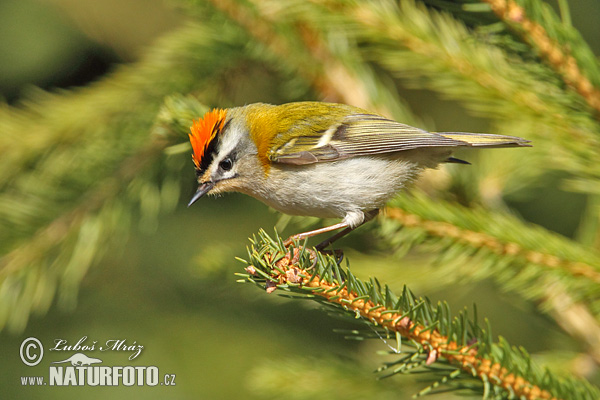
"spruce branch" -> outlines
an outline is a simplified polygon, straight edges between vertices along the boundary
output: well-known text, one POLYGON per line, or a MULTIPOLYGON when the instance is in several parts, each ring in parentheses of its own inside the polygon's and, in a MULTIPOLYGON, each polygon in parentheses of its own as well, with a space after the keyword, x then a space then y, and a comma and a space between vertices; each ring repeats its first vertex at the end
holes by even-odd
POLYGON ((401 255, 418 244, 434 245, 439 262, 454 275, 476 279, 490 278, 509 291, 516 291, 526 298, 538 301, 541 310, 550 313, 567 332, 583 342, 596 362, 600 364, 600 297, 597 289, 600 277, 600 255, 591 249, 538 227, 523 223, 511 215, 474 208, 470 209, 440 200, 433 200, 415 191, 409 196, 400 196, 393 201, 380 218, 381 226, 377 231, 381 240, 401 255), (471 258, 472 262, 462 263, 465 257, 471 258))
POLYGON ((320 93, 326 98, 336 101, 345 101, 345 94, 340 91, 332 84, 322 69, 315 63, 305 62, 312 59, 307 53, 303 47, 298 48, 297 43, 289 43, 294 39, 280 33, 275 28, 274 24, 263 15, 259 14, 243 3, 235 0, 209 0, 214 7, 224 13, 232 20, 248 31, 249 34, 260 43, 264 44, 280 61, 291 57, 294 61, 298 72, 305 80, 309 82, 316 91, 320 93))
MULTIPOLYGON (((211 25, 189 25, 163 39, 139 63, 118 69, 110 76, 88 87, 58 94, 35 91, 18 108, 5 106, 0 109, 0 125, 4 134, 0 136, 0 165, 5 173, 0 176, 0 250, 0 329, 7 327, 12 331, 22 331, 31 313, 45 313, 57 296, 61 306, 74 306, 78 285, 89 268, 100 260, 105 253, 123 243, 136 211, 140 211, 140 224, 150 224, 159 212, 174 209, 179 195, 182 163, 172 161, 180 151, 189 149, 186 132, 181 127, 181 118, 197 118, 202 107, 188 100, 170 100, 163 109, 162 120, 155 121, 166 95, 200 90, 209 104, 210 97, 233 65, 251 61, 253 56, 243 51, 247 39, 238 28, 213 17, 211 25), (163 157, 165 148, 173 157, 163 157)), ((227 98, 222 90, 219 98, 227 98)))
POLYGON ((591 265, 583 262, 561 258, 554 254, 525 248, 519 243, 512 241, 504 242, 491 234, 466 229, 444 221, 426 220, 417 215, 395 207, 387 207, 384 212, 385 218, 390 218, 400 223, 405 228, 419 228, 425 231, 428 235, 439 238, 449 238, 477 249, 485 249, 499 256, 505 256, 519 258, 528 263, 536 264, 549 269, 560 269, 574 277, 588 278, 592 284, 600 284, 600 271, 591 265))
POLYGON ((359 43, 358 48, 364 58, 406 81, 411 86, 428 88, 460 101, 475 111, 497 120, 499 124, 509 120, 514 128, 516 122, 530 130, 521 134, 534 141, 536 147, 544 152, 547 159, 552 159, 551 168, 562 169, 587 180, 577 187, 589 193, 598 191, 596 180, 600 173, 593 160, 600 147, 597 134, 600 127, 591 114, 578 104, 585 104, 578 94, 560 90, 560 82, 551 69, 515 54, 511 50, 481 40, 461 23, 447 14, 434 11, 412 1, 392 2, 372 2, 313 0, 302 8, 291 0, 291 5, 285 15, 296 13, 298 19, 309 21, 313 25, 344 32, 350 40, 359 43))
POLYGON ((36 232, 28 242, 6 254, 0 260, 0 280, 32 263, 39 262, 45 257, 52 247, 62 242, 72 229, 79 227, 87 215, 98 210, 108 200, 121 190, 122 186, 132 181, 143 168, 161 152, 165 145, 165 141, 156 139, 137 153, 125 159, 114 175, 109 177, 105 181, 98 184, 97 188, 87 193, 77 207, 54 219, 49 225, 36 232))
POLYGON ((210 0, 214 7, 245 29, 259 43, 267 48, 278 65, 285 65, 306 80, 325 101, 345 103, 398 118, 412 124, 416 119, 407 109, 393 92, 388 84, 383 83, 367 64, 346 47, 343 59, 331 50, 321 34, 309 20, 291 20, 279 3, 265 1, 251 1, 252 8, 245 2, 233 0, 210 0))
POLYGON ((593 398, 599 392, 589 384, 571 379, 562 379, 555 377, 548 371, 542 373, 534 366, 526 353, 515 349, 502 339, 497 343, 492 343, 490 327, 483 328, 474 320, 469 320, 465 312, 452 319, 447 304, 441 303, 435 307, 426 299, 415 297, 406 287, 401 296, 396 296, 376 279, 361 281, 348 270, 341 268, 333 257, 296 245, 285 248, 280 237, 271 238, 261 230, 248 249, 248 261, 239 259, 246 264, 246 273, 236 274, 244 278, 241 282, 252 282, 265 289, 270 293, 278 289, 292 292, 334 306, 340 313, 361 318, 367 323, 384 334, 388 332, 396 333, 409 340, 415 347, 415 351, 403 356, 398 362, 389 364, 384 370, 394 366, 394 373, 404 372, 434 366, 439 363, 456 367, 450 374, 453 381, 461 374, 465 379, 474 377, 482 382, 479 389, 497 398, 516 397, 526 399, 576 399, 593 398))
POLYGON ((546 29, 539 23, 529 18, 525 7, 512 0, 482 0, 490 5, 492 10, 499 18, 510 26, 518 30, 525 40, 529 41, 538 49, 541 55, 560 75, 566 84, 573 88, 585 99, 589 106, 600 112, 600 90, 592 84, 590 80, 586 77, 578 65, 577 61, 572 55, 568 45, 562 45, 555 40, 551 38, 546 29))
MULTIPOLYGON (((54 292, 53 284, 55 280, 62 279, 63 291, 60 295, 63 305, 73 303, 73 294, 92 262, 100 256, 99 252, 100 236, 107 234, 109 229, 101 223, 102 213, 107 214, 107 203, 122 191, 123 186, 132 182, 144 168, 160 154, 165 144, 164 140, 155 140, 135 154, 125 159, 115 173, 98 184, 95 189, 85 194, 78 206, 55 218, 46 226, 37 231, 29 240, 0 258, 0 279, 5 290, 1 296, 3 305, 0 316, 0 327, 7 324, 10 330, 19 331, 24 328, 30 313, 34 311, 44 311, 48 308, 54 292), (62 277, 53 277, 54 273, 44 272, 45 263, 58 264, 56 261, 64 263, 62 277), (49 255, 56 252, 56 247, 65 246, 69 249, 53 263, 49 260, 49 255), (29 273, 31 278, 24 281, 16 277, 29 273), (69 247, 69 241, 75 241, 73 247, 69 247)), ((108 235, 114 237, 118 231, 117 226, 112 226, 112 232, 108 235)))

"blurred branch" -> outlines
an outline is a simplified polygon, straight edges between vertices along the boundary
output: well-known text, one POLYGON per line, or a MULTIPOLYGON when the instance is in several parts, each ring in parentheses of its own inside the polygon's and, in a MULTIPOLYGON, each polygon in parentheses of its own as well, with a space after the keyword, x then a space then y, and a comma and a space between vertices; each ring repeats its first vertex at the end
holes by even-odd
POLYGON ((310 21, 289 21, 278 13, 285 10, 271 2, 250 1, 255 8, 251 8, 244 3, 234 0, 209 0, 213 5, 246 30, 259 42, 268 48, 277 62, 286 65, 309 82, 325 101, 345 103, 398 118, 410 123, 415 120, 413 116, 386 85, 381 82, 373 71, 365 65, 363 61, 351 57, 352 52, 346 51, 344 61, 334 55, 310 21))
MULTIPOLYGON (((404 228, 418 228, 425 231, 430 236, 441 238, 445 237, 477 249, 485 249, 499 256, 506 256, 519 258, 528 263, 536 264, 545 268, 554 269, 562 269, 571 276, 586 278, 593 284, 600 284, 600 271, 590 265, 583 262, 561 258, 553 253, 545 252, 523 248, 517 241, 502 241, 498 237, 482 232, 473 231, 444 221, 425 220, 418 215, 407 212, 399 208, 387 207, 384 213, 385 217, 392 219, 400 223, 404 228)), ((525 230, 521 226, 520 231, 525 230)))
POLYGON ((542 300, 549 305, 549 312, 557 323, 560 326, 568 333, 584 343, 588 355, 592 358, 596 365, 600 365, 600 324, 596 316, 592 315, 587 305, 581 302, 577 302, 569 295, 569 291, 559 282, 555 282, 545 287, 545 295, 542 300))
MULTIPOLYGON (((187 140, 187 136, 174 116, 173 121, 162 115, 161 125, 153 126, 165 96, 169 94, 215 87, 215 78, 227 73, 230 66, 249 56, 239 51, 246 39, 234 26, 221 27, 218 38, 206 27, 195 25, 186 27, 162 40, 137 64, 120 69, 107 78, 89 87, 57 95, 36 91, 19 108, 3 107, 0 111, 0 125, 4 134, 0 137, 0 166, 5 173, 0 177, 0 249, 0 330, 6 326, 13 331, 23 330, 32 312, 43 313, 50 307, 57 292, 60 306, 74 306, 79 283, 91 265, 98 261, 108 249, 124 243, 134 211, 140 210, 140 223, 156 217, 159 212, 171 209, 177 204, 180 188, 180 165, 162 154, 166 146, 187 140)), ((168 101, 163 111, 196 116, 201 107, 197 101, 168 101)), ((209 100, 210 92, 203 90, 204 99, 209 100)))
POLYGON ((310 18, 314 26, 326 26, 345 30, 346 35, 360 44, 359 48, 364 57, 391 73, 403 78, 412 86, 429 88, 459 101, 475 111, 497 120, 500 127, 506 121, 513 123, 518 122, 531 129, 521 134, 534 141, 537 151, 543 151, 546 159, 553 162, 536 165, 538 169, 543 167, 562 169, 580 177, 589 177, 581 188, 588 193, 596 193, 600 171, 594 160, 600 148, 598 121, 589 113, 577 94, 563 90, 553 71, 527 57, 518 55, 507 49, 481 40, 461 23, 448 15, 434 11, 410 0, 398 3, 319 0, 312 0, 309 7, 290 7, 291 11, 306 19, 310 18), (346 17, 346 23, 326 24, 328 20, 338 21, 346 17))
POLYGON ((517 291, 525 298, 538 300, 541 310, 551 313, 565 330, 585 343, 588 350, 600 365, 600 300, 597 289, 600 279, 600 256, 588 248, 538 227, 527 224, 510 215, 475 208, 470 209, 436 199, 432 200, 420 193, 414 191, 411 196, 399 197, 392 201, 381 218, 381 227, 377 230, 381 241, 401 255, 420 244, 436 245, 434 253, 450 276, 458 276, 479 280, 486 278, 492 279, 508 291, 517 291))
POLYGON ((303 297, 314 298, 333 306, 340 313, 361 318, 374 329, 380 330, 384 335, 390 332, 399 334, 415 346, 416 351, 402 351, 402 358, 380 370, 395 367, 391 374, 413 371, 417 368, 428 368, 439 363, 456 367, 448 370, 447 379, 458 385, 462 379, 476 378, 481 381, 480 391, 501 398, 511 396, 526 399, 576 399, 591 398, 598 393, 594 388, 571 378, 559 379, 547 371, 539 373, 523 350, 518 351, 501 339, 499 343, 492 343, 489 325, 485 329, 479 326, 476 320, 471 320, 463 313, 453 318, 446 303, 441 303, 434 307, 425 299, 415 297, 406 287, 401 296, 395 296, 387 286, 383 286, 374 278, 367 282, 359 280, 346 269, 340 268, 334 258, 302 247, 285 247, 280 237, 271 238, 263 230, 253 240, 248 252, 249 260, 240 260, 248 265, 245 274, 239 274, 246 281, 253 282, 270 292, 280 289, 298 294, 294 298, 303 297))
POLYGON ((70 237, 79 237, 74 248, 69 250, 70 257, 65 254, 65 258, 71 259, 63 265, 62 283, 65 287, 61 299, 64 305, 73 303, 73 294, 91 263, 99 256, 100 234, 115 236, 117 228, 107 229, 98 224, 98 212, 109 202, 121 192, 123 187, 131 183, 148 164, 159 156, 166 143, 164 140, 154 140, 135 154, 125 159, 114 175, 106 177, 94 190, 84 194, 79 205, 66 213, 55 218, 50 223, 33 234, 29 240, 0 258, 0 281, 3 287, 2 306, 0 312, 0 328, 6 324, 12 331, 18 331, 24 328, 30 312, 44 310, 49 306, 54 289, 50 287, 54 282, 44 282, 46 275, 40 267, 50 260, 48 256, 56 251, 57 247, 69 242, 70 237), (22 283, 14 277, 30 273, 33 279, 22 283))
MULTIPOLYGON (((297 71, 320 93, 331 101, 346 101, 349 93, 345 93, 332 83, 326 73, 326 69, 313 62, 303 47, 299 48, 291 43, 289 35, 282 35, 275 29, 275 25, 263 15, 259 15, 241 2, 233 0, 210 0, 214 7, 223 12, 230 18, 245 29, 257 40, 262 43, 278 58, 282 60, 292 58, 297 71)), ((346 78, 361 86, 357 81, 346 73, 346 78)), ((359 101, 366 102, 367 96, 361 95, 359 101)))
POLYGON ((40 262, 53 247, 62 242, 72 229, 80 226, 87 214, 97 211, 108 200, 117 194, 121 189, 135 178, 137 174, 161 153, 166 144, 164 140, 155 139, 147 147, 143 148, 137 153, 123 160, 120 167, 113 176, 109 176, 102 182, 98 183, 97 188, 85 194, 78 206, 63 215, 56 218, 47 226, 36 232, 34 236, 28 242, 5 255, 0 260, 0 280, 34 262, 40 262))
MULTIPOLYGON (((590 106, 600 113, 600 92, 583 73, 579 67, 576 60, 571 53, 567 46, 562 46, 550 37, 545 28, 528 17, 526 9, 513 0, 483 0, 489 4, 496 15, 510 26, 518 30, 526 40, 530 41, 540 52, 542 57, 560 74, 565 83, 574 88, 587 102, 590 106)), ((565 5, 561 2, 561 6, 565 5)))

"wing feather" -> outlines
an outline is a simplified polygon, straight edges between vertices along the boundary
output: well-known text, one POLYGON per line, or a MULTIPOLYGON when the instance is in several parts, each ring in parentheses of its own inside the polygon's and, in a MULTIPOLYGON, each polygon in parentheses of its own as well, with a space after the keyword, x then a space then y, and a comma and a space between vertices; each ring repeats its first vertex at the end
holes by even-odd
POLYGON ((468 142, 426 131, 372 114, 354 113, 344 117, 341 123, 334 124, 325 130, 308 136, 301 136, 301 129, 294 132, 287 132, 284 143, 270 153, 269 158, 274 162, 302 165, 344 159, 359 156, 381 154, 402 151, 425 147, 446 147, 469 146, 468 142))

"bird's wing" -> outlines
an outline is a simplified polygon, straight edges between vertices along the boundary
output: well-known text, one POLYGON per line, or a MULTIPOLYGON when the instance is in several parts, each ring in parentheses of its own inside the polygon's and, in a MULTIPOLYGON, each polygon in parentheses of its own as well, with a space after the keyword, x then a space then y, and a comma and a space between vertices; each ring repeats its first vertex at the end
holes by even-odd
POLYGON ((307 134, 306 130, 295 132, 288 132, 279 146, 274 146, 269 155, 269 159, 273 162, 300 165, 339 160, 352 157, 388 153, 426 147, 446 147, 469 146, 468 142, 426 131, 384 118, 378 115, 362 113, 351 113, 324 128, 320 123, 320 129, 307 134))

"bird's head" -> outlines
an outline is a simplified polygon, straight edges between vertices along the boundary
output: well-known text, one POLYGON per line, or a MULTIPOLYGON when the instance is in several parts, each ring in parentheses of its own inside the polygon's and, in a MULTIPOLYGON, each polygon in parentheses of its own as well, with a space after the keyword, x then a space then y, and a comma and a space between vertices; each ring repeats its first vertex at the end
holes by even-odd
POLYGON ((271 137, 275 135, 269 111, 273 106, 259 103, 246 106, 228 109, 214 109, 208 112, 201 118, 193 122, 189 136, 193 151, 192 157, 196 170, 199 187, 187 206, 189 206, 206 194, 217 194, 222 192, 235 191, 247 192, 252 186, 259 184, 258 180, 267 175, 270 163, 266 155, 271 137))

